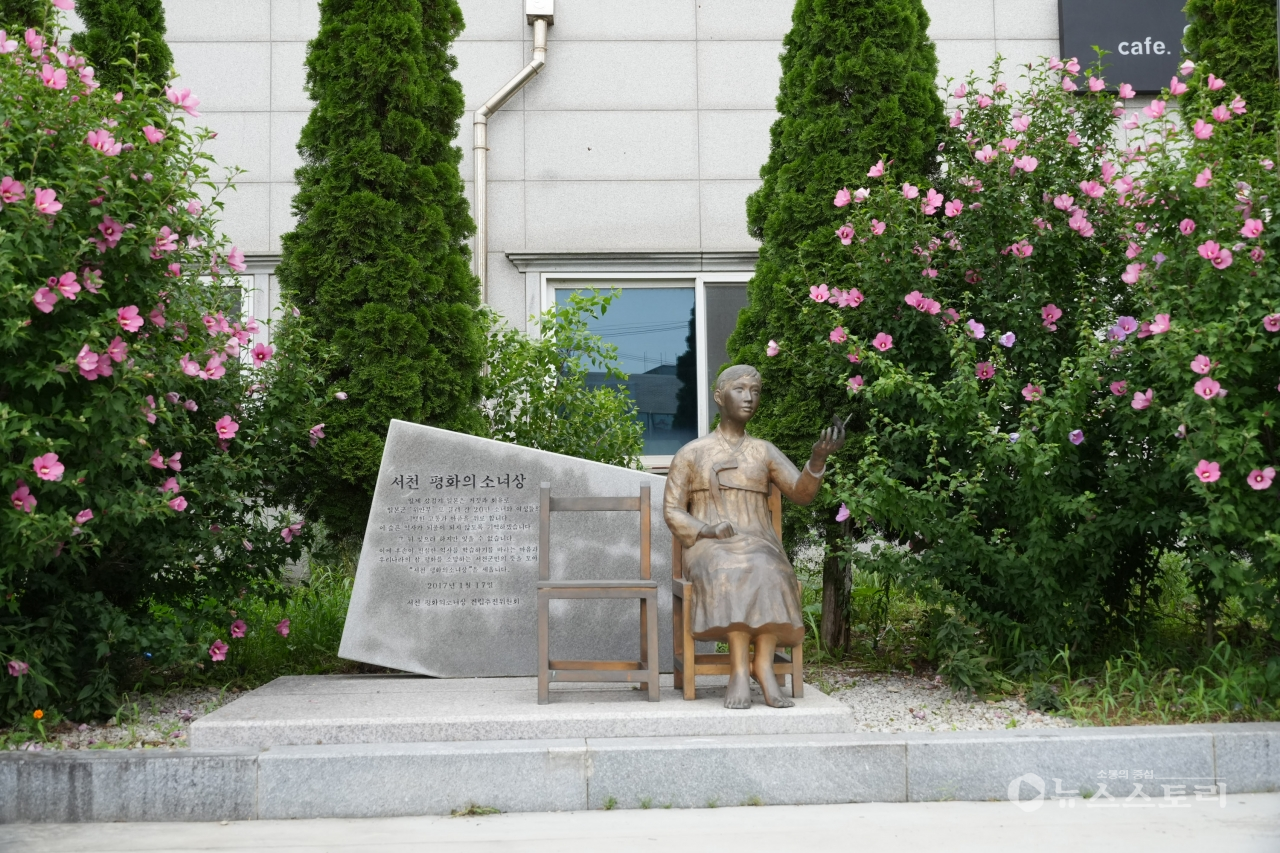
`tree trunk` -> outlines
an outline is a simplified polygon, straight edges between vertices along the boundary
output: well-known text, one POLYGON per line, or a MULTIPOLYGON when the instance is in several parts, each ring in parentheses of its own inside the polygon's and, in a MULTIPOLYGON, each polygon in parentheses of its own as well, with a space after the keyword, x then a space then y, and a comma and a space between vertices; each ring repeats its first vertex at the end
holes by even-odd
POLYGON ((824 562, 823 577, 822 613, 820 627, 821 647, 829 654, 839 657, 847 650, 850 640, 849 620, 848 615, 851 585, 851 573, 849 561, 842 560, 840 547, 843 543, 840 527, 828 528, 827 555, 824 562))

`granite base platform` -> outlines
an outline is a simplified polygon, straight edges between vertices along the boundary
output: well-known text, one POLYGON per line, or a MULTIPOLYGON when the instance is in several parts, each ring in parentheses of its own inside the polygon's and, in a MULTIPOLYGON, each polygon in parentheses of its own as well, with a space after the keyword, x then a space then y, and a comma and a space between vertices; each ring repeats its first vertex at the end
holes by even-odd
POLYGON ((192 748, 482 741, 549 740, 564 738, 624 738, 834 734, 854 731, 855 717, 848 707, 809 685, 792 709, 768 709, 753 684, 755 705, 747 711, 722 708, 726 679, 699 679, 698 698, 688 702, 673 688, 670 674, 661 679, 661 702, 647 702, 645 693, 630 685, 552 684, 550 705, 537 705, 536 678, 435 679, 409 675, 285 676, 245 695, 192 724, 190 739, 192 748))

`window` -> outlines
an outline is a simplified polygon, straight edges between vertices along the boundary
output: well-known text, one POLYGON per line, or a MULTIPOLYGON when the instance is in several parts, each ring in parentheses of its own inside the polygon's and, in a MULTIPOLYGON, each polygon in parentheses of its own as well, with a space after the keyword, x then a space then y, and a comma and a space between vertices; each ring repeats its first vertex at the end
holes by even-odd
POLYGON ((708 431, 717 411, 712 397, 715 377, 727 360, 727 340, 736 325, 738 313, 746 304, 747 272, 714 275, 663 275, 647 276, 594 274, 546 276, 544 305, 565 304, 571 292, 591 288, 620 291, 603 318, 589 322, 590 329, 618 348, 620 367, 630 378, 622 384, 595 373, 591 381, 609 385, 624 384, 635 402, 644 431, 643 461, 648 468, 663 470, 679 447, 708 431))

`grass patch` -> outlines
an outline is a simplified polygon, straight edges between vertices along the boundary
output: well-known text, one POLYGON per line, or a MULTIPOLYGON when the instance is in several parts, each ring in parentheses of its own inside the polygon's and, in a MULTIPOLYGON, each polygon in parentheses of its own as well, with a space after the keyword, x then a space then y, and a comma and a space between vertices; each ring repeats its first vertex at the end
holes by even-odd
POLYGON ((491 807, 472 804, 464 809, 454 810, 450 813, 452 817, 470 817, 496 815, 502 813, 499 809, 491 807))

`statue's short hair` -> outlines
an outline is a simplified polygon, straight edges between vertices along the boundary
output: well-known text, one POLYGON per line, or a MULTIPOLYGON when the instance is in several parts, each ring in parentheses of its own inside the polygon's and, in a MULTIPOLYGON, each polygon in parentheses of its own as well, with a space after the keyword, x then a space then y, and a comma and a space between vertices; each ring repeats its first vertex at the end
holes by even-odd
POLYGON ((728 367, 719 375, 716 381, 715 390, 720 391, 730 383, 745 376, 754 376, 755 379, 762 382, 762 378, 758 370, 750 365, 740 364, 728 367))

